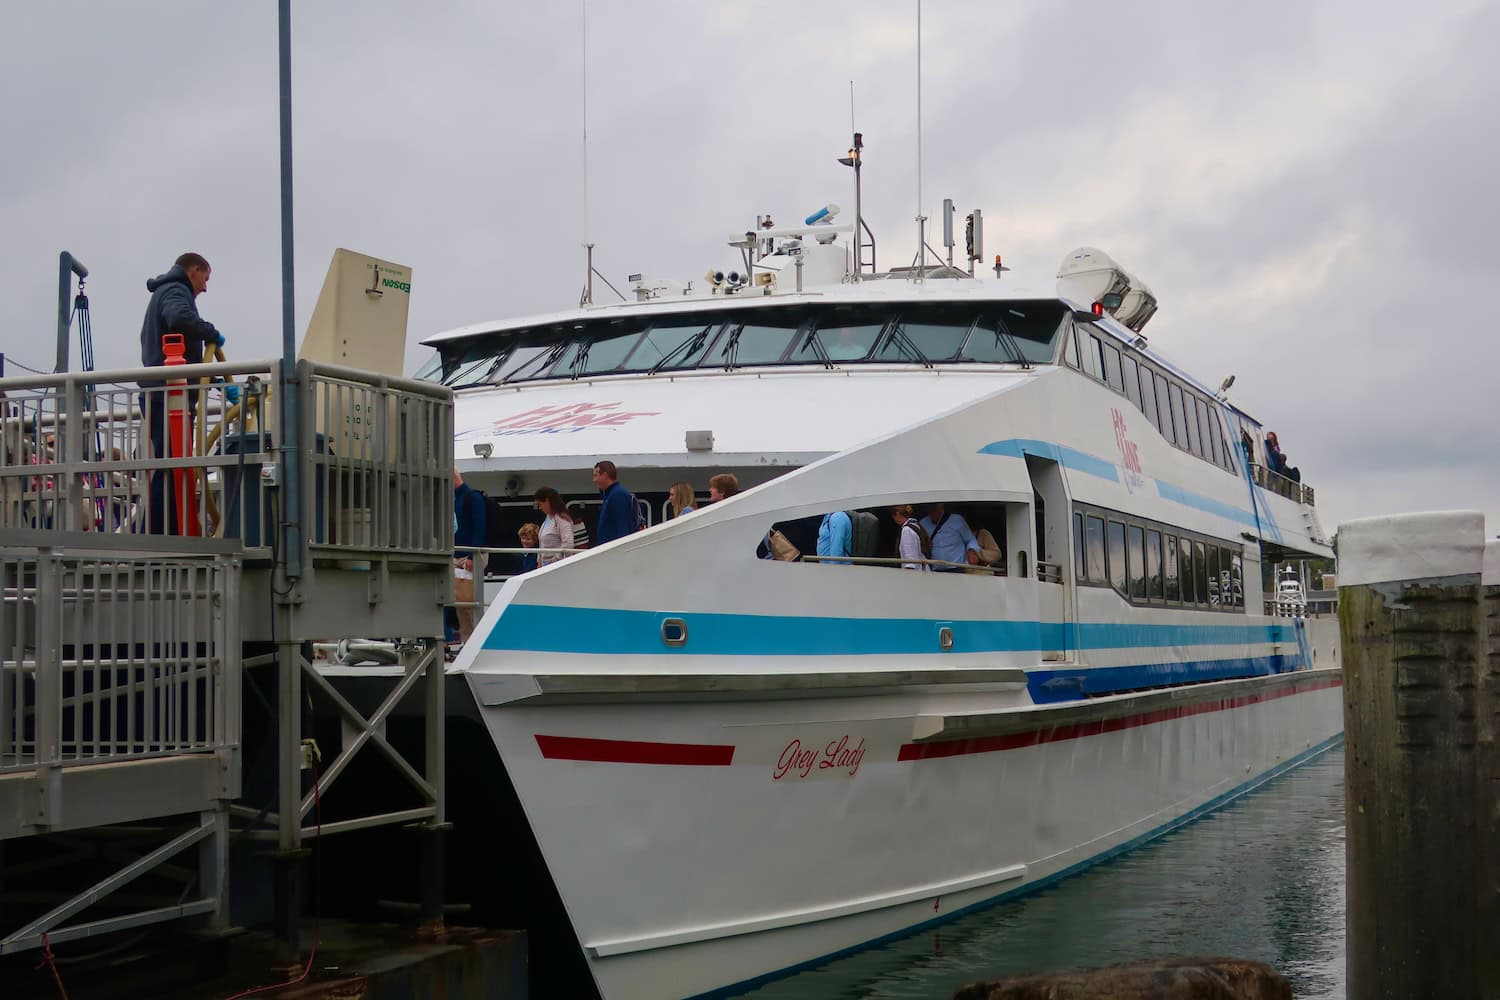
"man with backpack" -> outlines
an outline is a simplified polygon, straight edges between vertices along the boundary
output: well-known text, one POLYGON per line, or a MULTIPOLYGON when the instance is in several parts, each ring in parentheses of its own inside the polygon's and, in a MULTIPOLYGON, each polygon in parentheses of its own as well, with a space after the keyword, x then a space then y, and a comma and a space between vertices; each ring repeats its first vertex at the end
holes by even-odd
MULTIPOLYGON (((928 535, 933 559, 948 563, 978 565, 980 561, 980 545, 970 527, 961 514, 946 511, 944 503, 939 502, 931 505, 926 516, 920 520, 920 526, 928 535)), ((932 567, 936 571, 954 571, 961 568, 957 565, 932 567)))
POLYGON ((829 564, 848 565, 844 559, 826 557, 849 557, 852 553, 852 522, 849 514, 843 511, 834 511, 824 516, 820 524, 816 547, 816 554, 829 564))

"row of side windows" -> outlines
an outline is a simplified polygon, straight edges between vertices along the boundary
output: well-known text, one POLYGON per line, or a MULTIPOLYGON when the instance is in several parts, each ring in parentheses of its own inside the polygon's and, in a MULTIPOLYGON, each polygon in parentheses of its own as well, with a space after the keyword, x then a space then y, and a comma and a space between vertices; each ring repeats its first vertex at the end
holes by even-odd
POLYGON ((1106 338, 1075 327, 1076 340, 1068 338, 1064 354, 1066 363, 1124 395, 1171 444, 1229 472, 1236 472, 1228 440, 1225 436, 1218 407, 1181 382, 1159 371, 1144 360, 1132 356, 1106 338))
POLYGON ((1170 526, 1138 520, 1116 512, 1078 507, 1073 512, 1075 575, 1080 585, 1110 586, 1132 603, 1197 607, 1213 610, 1243 612, 1244 605, 1242 552, 1205 537, 1186 534, 1170 526))

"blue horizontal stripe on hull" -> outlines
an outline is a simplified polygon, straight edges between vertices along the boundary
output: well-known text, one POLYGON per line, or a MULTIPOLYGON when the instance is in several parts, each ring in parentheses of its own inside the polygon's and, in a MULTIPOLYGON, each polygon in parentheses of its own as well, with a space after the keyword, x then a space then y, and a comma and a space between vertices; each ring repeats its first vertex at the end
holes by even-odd
POLYGON ((1168 648, 1288 642, 1296 639, 1286 625, 1207 624, 1203 625, 1082 623, 1066 626, 1060 623, 1035 621, 850 618, 693 613, 511 604, 483 641, 484 649, 604 655, 686 655, 781 656, 930 654, 939 652, 939 628, 946 626, 953 630, 953 653, 1059 651, 1065 649, 1168 648), (661 633, 662 622, 671 616, 687 623, 687 641, 681 646, 666 646, 661 633))
MULTIPOLYGON (((1056 461, 1065 468, 1117 483, 1121 480, 1116 463, 1094 455, 1054 443, 1029 439, 1007 439, 989 443, 979 449, 979 454, 1021 458, 1028 454, 1056 461)), ((1257 529, 1266 518, 1264 513, 1258 520, 1255 513, 1192 491, 1161 479, 1153 479, 1159 496, 1165 500, 1257 529)))
POLYGON ((1026 453, 1055 461, 1067 468, 1114 482, 1119 482, 1119 473, 1114 463, 1085 452, 1050 442, 1027 439, 1010 439, 991 443, 979 449, 980 454, 995 455, 1018 458, 1023 458, 1026 453))
POLYGON ((1115 667, 1107 666, 1028 671, 1028 689, 1034 701, 1039 704, 1069 701, 1088 696, 1099 696, 1149 688, 1267 675, 1289 671, 1297 665, 1294 658, 1278 654, 1273 656, 1173 662, 1115 667))

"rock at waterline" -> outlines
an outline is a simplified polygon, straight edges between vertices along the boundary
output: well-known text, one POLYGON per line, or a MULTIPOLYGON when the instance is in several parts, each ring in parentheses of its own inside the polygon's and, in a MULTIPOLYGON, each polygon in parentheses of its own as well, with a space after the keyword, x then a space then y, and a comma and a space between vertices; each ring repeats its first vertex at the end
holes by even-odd
POLYGON ((1289 982, 1264 963, 1235 959, 1184 958, 1120 964, 1093 970, 1074 970, 968 984, 956 990, 953 1000, 1293 1000, 1289 982))

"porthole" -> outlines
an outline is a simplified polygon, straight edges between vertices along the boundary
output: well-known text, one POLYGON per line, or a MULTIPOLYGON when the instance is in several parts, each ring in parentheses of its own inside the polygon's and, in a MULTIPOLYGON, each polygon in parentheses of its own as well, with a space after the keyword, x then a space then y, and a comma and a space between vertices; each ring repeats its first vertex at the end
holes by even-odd
POLYGON ((663 641, 668 647, 680 647, 686 644, 688 637, 688 627, 684 619, 673 617, 662 620, 661 633, 663 641))

